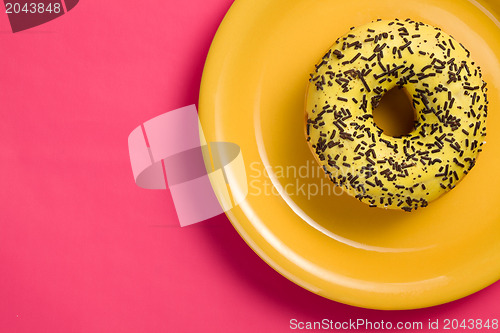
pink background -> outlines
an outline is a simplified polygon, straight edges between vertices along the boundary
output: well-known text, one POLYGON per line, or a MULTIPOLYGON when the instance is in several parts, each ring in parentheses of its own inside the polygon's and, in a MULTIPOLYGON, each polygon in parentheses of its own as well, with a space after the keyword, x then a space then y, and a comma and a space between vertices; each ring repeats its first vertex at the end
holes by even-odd
POLYGON ((329 301, 296 286, 275 272, 256 256, 237 234, 224 215, 191 227, 179 228, 169 191, 142 190, 134 184, 128 155, 127 136, 136 126, 164 112, 197 102, 199 84, 205 57, 214 34, 232 0, 139 1, 110 1, 82 1, 69 13, 44 25, 16 34, 11 33, 3 7, 0 16, 0 244, 0 332, 288 332, 290 319, 309 321, 326 318, 340 321, 352 319, 425 321, 448 318, 500 318, 500 283, 495 284, 474 295, 447 305, 415 311, 387 312, 359 309, 329 301))

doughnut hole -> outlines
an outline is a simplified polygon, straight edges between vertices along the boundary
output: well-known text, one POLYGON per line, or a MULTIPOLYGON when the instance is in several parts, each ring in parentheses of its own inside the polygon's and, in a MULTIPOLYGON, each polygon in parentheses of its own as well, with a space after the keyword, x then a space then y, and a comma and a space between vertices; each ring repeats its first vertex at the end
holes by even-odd
POLYGON ((387 136, 398 137, 409 134, 415 129, 414 125, 416 118, 415 110, 413 108, 405 90, 397 87, 388 91, 381 99, 378 106, 373 111, 373 118, 375 123, 387 136))

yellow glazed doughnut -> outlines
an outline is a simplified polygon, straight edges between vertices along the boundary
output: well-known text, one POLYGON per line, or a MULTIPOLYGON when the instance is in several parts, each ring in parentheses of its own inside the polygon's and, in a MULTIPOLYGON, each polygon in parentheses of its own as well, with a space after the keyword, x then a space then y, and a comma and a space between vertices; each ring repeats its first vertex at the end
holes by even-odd
POLYGON ((438 28, 409 20, 378 21, 356 28, 337 40, 332 47, 320 60, 310 78, 306 101, 306 133, 308 142, 318 161, 332 181, 354 197, 373 207, 383 207, 408 211, 422 207, 453 188, 474 166, 486 134, 487 101, 486 86, 482 79, 480 68, 471 60, 469 51, 460 43, 438 28), (387 136, 374 122, 372 113, 385 93, 395 87, 404 88, 412 103, 416 116, 414 129, 411 133, 398 137, 387 136))

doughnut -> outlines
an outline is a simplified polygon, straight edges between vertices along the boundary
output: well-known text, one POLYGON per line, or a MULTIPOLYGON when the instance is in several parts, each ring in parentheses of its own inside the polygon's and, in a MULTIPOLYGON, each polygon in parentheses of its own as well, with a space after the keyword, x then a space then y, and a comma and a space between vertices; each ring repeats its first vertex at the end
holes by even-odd
POLYGON ((408 19, 404 21, 397 20, 379 20, 350 30, 347 34, 339 38, 319 61, 310 75, 305 104, 305 131, 308 144, 318 162, 330 180, 350 195, 372 207, 399 209, 410 212, 429 203, 455 187, 474 166, 485 141, 488 102, 486 93, 487 89, 479 67, 470 57, 470 52, 460 43, 439 28, 408 19), (405 91, 412 105, 415 114, 413 131, 398 137, 389 136, 375 123, 372 112, 376 108, 386 92, 396 87, 405 91))

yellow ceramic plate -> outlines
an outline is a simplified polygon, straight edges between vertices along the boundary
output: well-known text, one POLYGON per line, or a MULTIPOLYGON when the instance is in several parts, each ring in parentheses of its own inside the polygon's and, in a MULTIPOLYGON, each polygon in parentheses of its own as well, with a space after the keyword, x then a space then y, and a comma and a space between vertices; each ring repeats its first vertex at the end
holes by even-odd
POLYGON ((237 0, 226 16, 213 42, 203 76, 199 108, 203 127, 208 141, 230 141, 240 145, 245 163, 249 193, 245 201, 228 213, 229 219, 240 234, 259 256, 288 279, 313 292, 336 301, 363 307, 382 309, 405 309, 425 307, 452 301, 486 287, 500 278, 500 69, 498 56, 500 52, 500 3, 495 0, 478 2, 471 0, 412 0, 396 2, 392 0, 237 0), (337 38, 353 27, 378 19, 408 18, 440 27, 468 47, 474 59, 480 64, 489 87, 490 101, 487 142, 475 168, 455 189, 423 209, 410 213, 371 208, 344 194, 330 184, 318 169, 305 141, 303 130, 303 104, 308 75, 317 61, 337 38))

